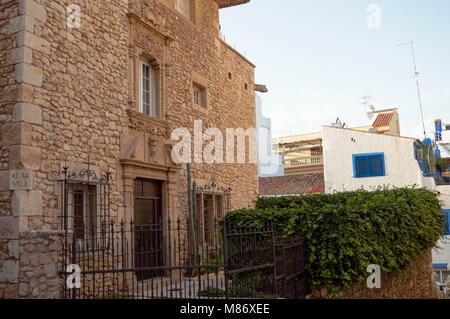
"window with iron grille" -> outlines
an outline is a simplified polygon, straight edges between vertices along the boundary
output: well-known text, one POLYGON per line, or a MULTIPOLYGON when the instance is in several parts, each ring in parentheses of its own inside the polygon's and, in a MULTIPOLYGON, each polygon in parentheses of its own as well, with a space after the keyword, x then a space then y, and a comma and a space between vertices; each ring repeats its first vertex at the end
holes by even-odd
POLYGON ((230 210, 230 195, 226 193, 207 192, 196 193, 196 217, 197 219, 199 232, 198 237, 200 244, 207 244, 210 246, 214 246, 217 239, 215 235, 218 229, 218 220, 224 217, 230 210))
POLYGON ((69 171, 66 166, 64 169, 64 178, 59 180, 60 186, 59 194, 61 203, 60 224, 61 229, 65 231, 66 237, 71 237, 75 240, 76 239, 80 249, 87 250, 103 249, 108 247, 108 238, 107 233, 111 226, 110 211, 110 185, 109 183, 110 175, 109 171, 105 176, 98 178, 93 170, 87 169, 83 169, 79 172, 69 171))
POLYGON ((353 163, 354 177, 357 178, 370 177, 381 176, 385 176, 385 160, 384 153, 374 153, 370 154, 353 154, 353 163))

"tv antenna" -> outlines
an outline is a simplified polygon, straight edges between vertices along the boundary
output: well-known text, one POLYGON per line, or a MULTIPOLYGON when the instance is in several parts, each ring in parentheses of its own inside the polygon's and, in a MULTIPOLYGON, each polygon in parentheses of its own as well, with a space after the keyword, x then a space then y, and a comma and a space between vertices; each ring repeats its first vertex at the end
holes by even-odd
POLYGON ((417 72, 417 68, 416 63, 414 45, 412 39, 411 41, 404 43, 398 44, 398 46, 402 46, 409 45, 411 46, 413 62, 414 66, 414 74, 416 81, 418 95, 419 103, 420 110, 423 128, 423 133, 426 140, 426 131, 424 119, 423 112, 421 97, 419 81, 419 72, 417 72))

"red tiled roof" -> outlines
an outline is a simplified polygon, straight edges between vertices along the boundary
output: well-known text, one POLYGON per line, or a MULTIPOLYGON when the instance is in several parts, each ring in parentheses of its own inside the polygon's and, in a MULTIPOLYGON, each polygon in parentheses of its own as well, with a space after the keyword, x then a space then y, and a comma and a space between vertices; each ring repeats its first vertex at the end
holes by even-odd
POLYGON ((310 174, 297 175, 291 176, 269 177, 259 177, 259 192, 261 196, 268 195, 288 195, 312 193, 325 193, 324 174, 322 173, 312 173, 310 174))
POLYGON ((378 115, 373 124, 374 127, 377 127, 389 125, 389 124, 391 121, 394 113, 392 112, 388 112, 390 113, 382 113, 378 115))

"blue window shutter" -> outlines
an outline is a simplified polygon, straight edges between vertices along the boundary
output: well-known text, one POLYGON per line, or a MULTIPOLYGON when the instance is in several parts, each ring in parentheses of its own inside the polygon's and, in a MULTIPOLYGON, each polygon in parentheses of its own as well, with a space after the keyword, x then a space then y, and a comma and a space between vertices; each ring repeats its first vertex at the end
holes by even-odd
POLYGON ((356 165, 357 175, 360 176, 367 176, 369 173, 369 162, 367 158, 365 157, 360 157, 356 159, 356 165))
POLYGON ((446 209, 442 211, 445 213, 445 221, 443 235, 450 235, 450 209, 446 209))
POLYGON ((385 176, 385 164, 384 153, 373 153, 371 154, 353 154, 353 161, 354 177, 357 178, 377 176, 385 176))

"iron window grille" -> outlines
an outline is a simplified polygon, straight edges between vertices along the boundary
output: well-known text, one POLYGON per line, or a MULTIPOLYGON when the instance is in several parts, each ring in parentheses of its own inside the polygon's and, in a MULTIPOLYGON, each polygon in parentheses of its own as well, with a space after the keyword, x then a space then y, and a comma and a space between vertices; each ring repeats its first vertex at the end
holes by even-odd
POLYGON ((218 187, 213 178, 209 183, 203 186, 197 186, 195 182, 193 189, 194 209, 196 221, 195 221, 198 231, 197 237, 200 245, 207 245, 212 248, 216 244, 217 240, 214 230, 214 225, 228 213, 231 209, 231 188, 218 187))
POLYGON ((111 224, 110 211, 110 183, 111 173, 107 172, 104 176, 98 178, 94 171, 90 169, 90 161, 88 161, 88 169, 82 169, 78 172, 74 171, 70 171, 67 165, 63 168, 63 178, 58 181, 60 185, 60 228, 65 231, 66 240, 70 237, 77 243, 81 250, 92 250, 107 249, 110 241, 106 235, 111 224))

